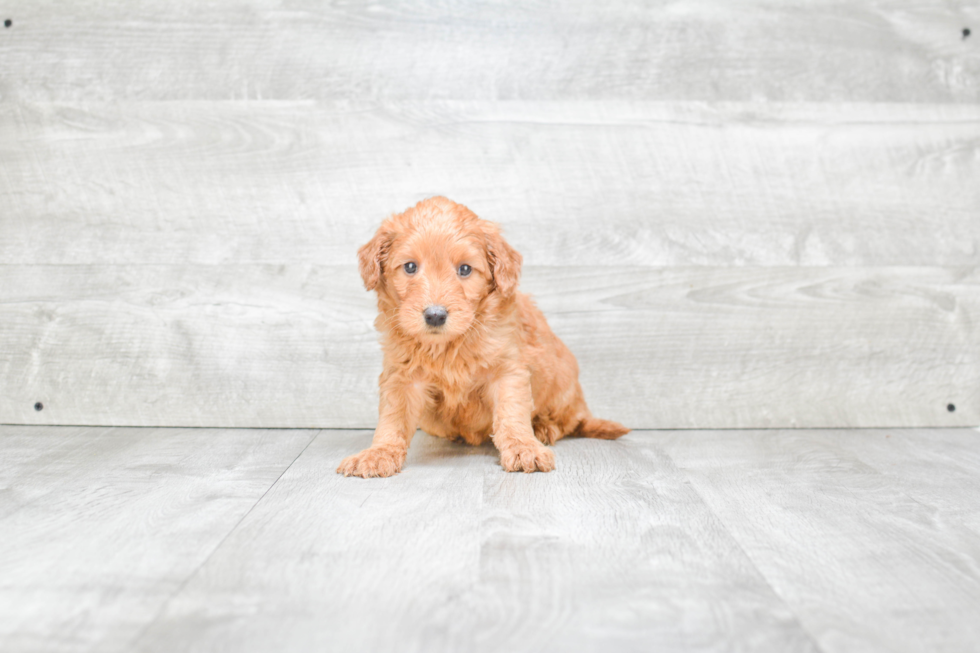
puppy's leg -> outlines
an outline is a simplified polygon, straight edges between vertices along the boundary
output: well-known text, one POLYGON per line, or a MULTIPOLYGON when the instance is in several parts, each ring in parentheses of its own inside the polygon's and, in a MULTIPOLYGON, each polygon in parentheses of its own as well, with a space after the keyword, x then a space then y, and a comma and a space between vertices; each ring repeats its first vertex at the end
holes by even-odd
POLYGON ((408 447, 416 429, 426 401, 425 389, 421 385, 400 379, 387 378, 382 383, 378 426, 375 431, 371 446, 358 454, 345 458, 336 471, 346 476, 375 477, 385 477, 393 475, 400 471, 405 459, 408 447))
POLYGON ((555 465, 553 452, 538 441, 535 436, 531 421, 532 409, 532 392, 530 382, 530 373, 526 370, 515 370, 500 377, 494 386, 493 399, 493 440, 501 454, 501 465, 506 471, 545 472, 553 470, 555 465))

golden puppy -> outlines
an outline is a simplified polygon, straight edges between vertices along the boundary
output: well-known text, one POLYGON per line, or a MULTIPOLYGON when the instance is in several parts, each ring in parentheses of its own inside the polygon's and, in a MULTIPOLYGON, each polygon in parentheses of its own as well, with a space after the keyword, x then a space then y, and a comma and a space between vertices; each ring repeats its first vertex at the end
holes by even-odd
POLYGON ((572 353, 551 331, 544 317, 528 296, 517 291, 522 259, 502 238, 496 225, 478 218, 470 210, 443 197, 434 197, 384 221, 371 241, 358 250, 359 270, 367 290, 377 290, 379 315, 374 324, 382 336, 384 359, 381 377, 379 419, 371 447, 342 461, 337 472, 364 477, 389 476, 401 470, 412 436, 419 427, 429 434, 478 445, 491 438, 501 454, 501 464, 506 471, 549 471, 555 468, 553 453, 547 446, 567 435, 613 439, 629 431, 617 423, 594 418, 587 407, 578 379, 578 365, 572 353))

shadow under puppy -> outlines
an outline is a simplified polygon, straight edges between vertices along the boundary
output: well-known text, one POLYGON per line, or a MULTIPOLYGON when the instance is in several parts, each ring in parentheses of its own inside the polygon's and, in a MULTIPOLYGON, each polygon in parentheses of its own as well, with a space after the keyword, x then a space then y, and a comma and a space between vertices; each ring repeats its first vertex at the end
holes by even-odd
POLYGON ((523 257, 504 241, 496 224, 480 219, 467 208, 443 197, 432 197, 383 222, 372 240, 358 250, 359 270, 367 289, 377 291, 379 314, 374 324, 382 336, 384 359, 380 380, 379 422, 370 448, 343 460, 337 471, 347 476, 384 477, 400 472, 412 437, 418 427, 432 435, 477 445, 491 438, 500 452, 502 467, 508 471, 552 471, 555 466, 553 453, 547 446, 568 435, 607 439, 619 438, 630 430, 617 423, 592 417, 578 381, 578 363, 568 348, 552 333, 544 316, 528 296, 517 291, 523 257))

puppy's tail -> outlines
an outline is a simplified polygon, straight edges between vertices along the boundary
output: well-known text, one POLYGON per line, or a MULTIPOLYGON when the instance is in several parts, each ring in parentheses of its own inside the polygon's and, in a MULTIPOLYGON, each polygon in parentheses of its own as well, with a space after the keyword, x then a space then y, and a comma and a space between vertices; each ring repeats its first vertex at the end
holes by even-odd
POLYGON ((616 439, 630 432, 630 429, 616 422, 596 418, 591 416, 582 420, 576 428, 573 435, 581 437, 611 440, 616 439))

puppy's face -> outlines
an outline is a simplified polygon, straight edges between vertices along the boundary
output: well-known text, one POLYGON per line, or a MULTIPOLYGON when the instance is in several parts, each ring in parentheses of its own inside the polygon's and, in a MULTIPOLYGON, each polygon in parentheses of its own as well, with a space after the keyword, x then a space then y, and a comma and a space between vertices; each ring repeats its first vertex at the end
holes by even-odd
POLYGON ((385 270, 385 284, 396 299, 398 325, 403 332, 423 342, 455 339, 469 329, 477 318, 478 307, 491 288, 492 276, 483 245, 476 235, 448 233, 443 229, 428 229, 406 234, 393 243, 385 270))
POLYGON ((499 293, 501 297, 512 296, 516 290, 522 258, 500 236, 496 225, 479 219, 467 209, 444 198, 429 198, 404 213, 385 220, 372 240, 358 251, 360 270, 367 289, 378 291, 387 322, 395 321, 400 331, 420 342, 433 343, 455 339, 480 322, 480 310, 489 293, 499 293))

